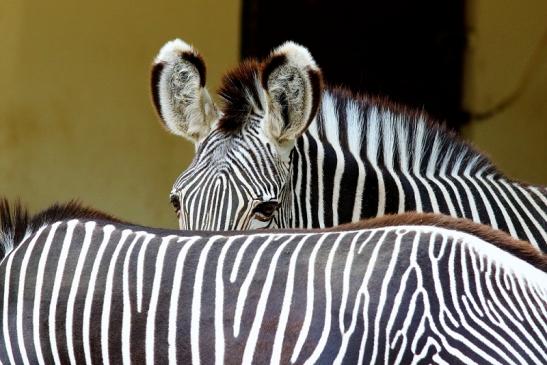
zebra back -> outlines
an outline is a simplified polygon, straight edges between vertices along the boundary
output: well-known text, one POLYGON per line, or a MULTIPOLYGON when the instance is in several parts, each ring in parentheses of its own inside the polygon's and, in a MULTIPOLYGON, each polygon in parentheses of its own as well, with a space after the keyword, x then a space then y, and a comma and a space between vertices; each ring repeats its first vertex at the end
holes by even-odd
POLYGON ((389 226, 380 228, 331 231, 233 233, 226 235, 156 230, 116 223, 84 220, 51 222, 30 233, 0 264, 0 310, 1 314, 0 359, 1 363, 38 363, 67 362, 234 363, 294 362, 303 363, 408 363, 415 360, 454 363, 544 363, 547 359, 547 273, 469 233, 433 226, 389 226))

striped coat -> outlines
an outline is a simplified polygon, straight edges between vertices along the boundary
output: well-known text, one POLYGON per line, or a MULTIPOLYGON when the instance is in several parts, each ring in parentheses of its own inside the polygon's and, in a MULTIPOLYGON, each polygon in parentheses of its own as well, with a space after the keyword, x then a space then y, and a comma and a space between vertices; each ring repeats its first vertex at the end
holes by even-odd
POLYGON ((176 179, 171 192, 171 200, 178 215, 180 229, 219 230, 263 228, 322 228, 372 217, 413 211, 439 213, 472 220, 504 231, 547 253, 547 191, 545 187, 528 185, 514 181, 505 176, 483 155, 450 132, 439 126, 423 113, 408 110, 379 98, 357 96, 343 90, 322 88, 321 73, 307 49, 289 42, 276 49, 263 61, 246 61, 225 76, 219 93, 224 102, 217 108, 205 88, 205 65, 195 50, 180 40, 166 43, 156 58, 152 75, 152 89, 155 103, 165 127, 173 133, 190 139, 196 144, 196 154, 190 166, 176 179))
POLYGON ((90 220, 83 215, 76 219, 44 223, 30 233, 0 262, 0 363, 14 363, 204 363, 373 363, 408 364, 413 362, 501 364, 544 364, 547 360, 547 263, 544 256, 529 250, 531 264, 494 246, 502 244, 525 251, 530 247, 490 231, 492 243, 466 231, 434 226, 430 218, 423 218, 424 225, 408 225, 398 217, 398 225, 370 228, 350 226, 334 231, 270 231, 219 234, 150 229, 112 221, 90 220))

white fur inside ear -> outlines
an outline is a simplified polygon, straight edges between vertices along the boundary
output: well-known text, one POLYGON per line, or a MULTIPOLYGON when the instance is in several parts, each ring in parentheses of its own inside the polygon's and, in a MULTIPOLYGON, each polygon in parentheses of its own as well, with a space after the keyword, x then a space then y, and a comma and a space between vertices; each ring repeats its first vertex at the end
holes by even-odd
POLYGON ((272 51, 272 55, 284 54, 286 57, 289 63, 301 69, 311 68, 309 69, 319 70, 315 62, 308 49, 292 41, 288 41, 283 44, 272 51))
POLYGON ((189 45, 185 42, 179 39, 173 39, 175 40, 168 41, 160 50, 154 61, 155 64, 163 62, 166 63, 171 63, 175 61, 181 53, 188 52, 192 53, 197 54, 193 47, 189 45))

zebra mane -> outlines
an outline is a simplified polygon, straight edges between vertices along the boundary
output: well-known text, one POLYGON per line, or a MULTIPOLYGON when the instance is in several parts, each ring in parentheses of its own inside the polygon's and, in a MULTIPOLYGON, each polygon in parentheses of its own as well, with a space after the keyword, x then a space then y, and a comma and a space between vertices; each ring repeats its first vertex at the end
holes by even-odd
POLYGON ((72 219, 85 219, 110 221, 118 223, 125 223, 120 220, 110 215, 89 207, 83 206, 79 201, 73 200, 63 204, 56 203, 36 214, 31 216, 28 210, 18 200, 11 205, 6 198, 0 198, 0 261, 11 251, 27 236, 35 232, 41 227, 61 220, 72 219))
POLYGON ((437 172, 444 157, 449 155, 452 167, 455 163, 470 167, 470 173, 484 169, 484 173, 501 175, 488 158, 459 136, 431 117, 426 112, 401 105, 384 97, 355 94, 343 88, 335 87, 325 90, 320 111, 315 121, 319 138, 332 144, 339 144, 343 150, 355 151, 361 156, 381 161, 389 152, 395 160, 395 168, 398 168, 397 163, 402 165, 404 161, 397 161, 400 156, 402 141, 407 153, 407 167, 418 166, 421 173, 432 167, 437 172), (436 165, 429 166, 432 159, 436 165), (429 157, 436 155, 435 160, 429 157))
POLYGON ((241 129, 248 119, 249 115, 254 111, 262 111, 263 107, 262 103, 263 99, 260 80, 261 71, 263 66, 261 62, 253 59, 249 59, 244 61, 236 68, 226 73, 222 79, 221 85, 217 93, 221 98, 223 114, 222 118, 218 121, 218 128, 226 133, 235 132, 241 129))
POLYGON ((379 228, 397 226, 432 226, 459 231, 473 235, 525 261, 543 271, 547 273, 547 255, 535 248, 529 243, 512 237, 503 231, 493 229, 489 226, 477 223, 467 219, 453 217, 440 214, 411 212, 401 214, 387 215, 370 219, 362 220, 358 222, 345 224, 326 229, 324 231, 340 231, 379 228))
MULTIPOLYGON (((473 164, 470 173, 483 169, 485 173, 494 173, 501 175, 489 159, 467 142, 423 111, 403 106, 384 97, 356 94, 341 87, 325 88, 318 113, 310 128, 316 127, 320 139, 342 146, 342 150, 356 150, 362 157, 370 151, 369 144, 380 157, 384 148, 395 152, 399 149, 397 135, 406 140, 409 163, 420 165, 420 170, 425 171, 431 154, 443 157, 449 153, 453 162, 459 161, 463 165, 473 164), (388 141, 391 145, 384 147, 383 141, 388 141), (330 108, 324 104, 332 104, 330 108)), ((224 76, 218 92, 223 104, 223 115, 218 124, 219 130, 229 133, 240 131, 253 112, 263 112, 265 100, 261 88, 261 75, 264 64, 251 58, 243 62, 224 76)), ((442 158, 438 158, 434 167, 438 170, 442 158)))

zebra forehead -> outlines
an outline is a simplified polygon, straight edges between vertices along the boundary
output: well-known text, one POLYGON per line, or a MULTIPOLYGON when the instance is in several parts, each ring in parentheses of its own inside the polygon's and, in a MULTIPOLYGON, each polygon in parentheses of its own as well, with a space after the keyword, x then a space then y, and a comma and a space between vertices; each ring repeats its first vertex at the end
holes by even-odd
MULTIPOLYGON (((242 153, 247 154, 252 154, 254 158, 255 158, 261 155, 256 153, 258 140, 254 139, 250 143, 248 136, 239 134, 229 133, 215 129, 210 134, 201 144, 196 154, 198 163, 204 163, 208 164, 213 163, 217 166, 221 165, 225 165, 232 159, 242 153)), ((269 152, 269 148, 267 145, 266 147, 269 152)))
POLYGON ((252 113, 262 114, 264 110, 265 97, 260 82, 263 64, 256 60, 251 59, 243 62, 234 69, 225 74, 222 80, 218 93, 221 98, 223 115, 218 124, 218 129, 225 132, 237 132, 245 125, 252 113))

